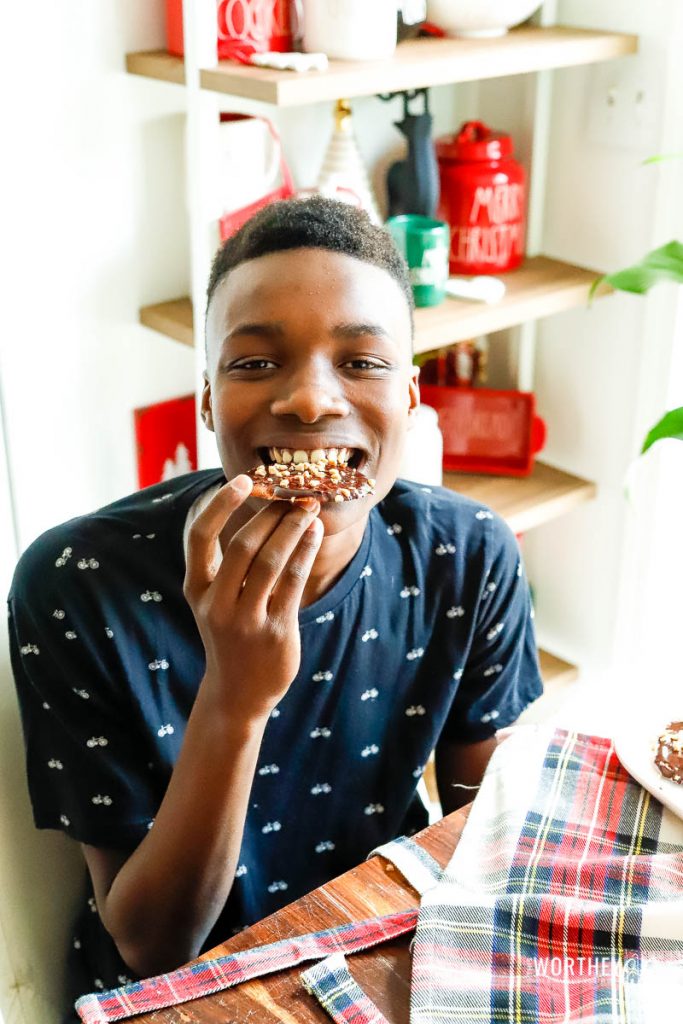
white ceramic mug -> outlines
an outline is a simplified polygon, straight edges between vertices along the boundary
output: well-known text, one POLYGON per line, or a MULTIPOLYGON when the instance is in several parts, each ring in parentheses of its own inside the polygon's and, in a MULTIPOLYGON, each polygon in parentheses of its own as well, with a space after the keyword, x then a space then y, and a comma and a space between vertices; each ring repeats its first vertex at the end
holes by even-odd
POLYGON ((372 60, 390 58, 395 50, 397 39, 397 0, 299 0, 303 25, 303 49, 307 52, 322 52, 333 58, 344 60, 372 60))

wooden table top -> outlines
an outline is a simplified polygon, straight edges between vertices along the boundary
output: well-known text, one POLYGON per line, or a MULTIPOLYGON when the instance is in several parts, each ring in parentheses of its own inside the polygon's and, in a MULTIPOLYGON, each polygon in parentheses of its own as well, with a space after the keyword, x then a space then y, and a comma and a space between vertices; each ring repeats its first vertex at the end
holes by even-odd
MULTIPOLYGON (((202 956, 201 960, 379 915, 394 913, 419 906, 419 896, 403 879, 399 872, 383 858, 374 857, 251 926, 202 956)), ((302 1024, 329 1024, 330 1018, 314 998, 305 991, 299 976, 312 962, 244 983, 234 988, 170 1008, 134 1017, 136 1024, 302 1024)), ((351 954, 349 960, 353 976, 392 1024, 409 1024, 410 961, 409 946, 411 934, 368 951, 351 954)), ((470 807, 450 814, 413 837, 443 866, 447 864, 458 842, 470 807)))

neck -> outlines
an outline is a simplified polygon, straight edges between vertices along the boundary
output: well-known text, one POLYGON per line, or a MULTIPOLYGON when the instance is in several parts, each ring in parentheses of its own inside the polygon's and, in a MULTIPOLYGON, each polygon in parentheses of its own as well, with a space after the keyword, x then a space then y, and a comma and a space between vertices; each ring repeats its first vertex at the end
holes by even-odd
MULTIPOLYGON (((363 519, 351 525, 338 533, 324 537, 305 586, 300 607, 306 607, 319 599, 332 587, 356 553, 362 541, 368 518, 367 514, 363 519)), ((221 549, 224 553, 232 536, 253 517, 254 511, 248 507, 248 503, 239 508, 230 518, 220 535, 219 541, 221 549)))
POLYGON ((301 608, 312 604, 328 592, 339 578, 360 547, 367 523, 367 516, 361 521, 353 524, 345 530, 337 534, 326 536, 323 540, 303 592, 301 608))

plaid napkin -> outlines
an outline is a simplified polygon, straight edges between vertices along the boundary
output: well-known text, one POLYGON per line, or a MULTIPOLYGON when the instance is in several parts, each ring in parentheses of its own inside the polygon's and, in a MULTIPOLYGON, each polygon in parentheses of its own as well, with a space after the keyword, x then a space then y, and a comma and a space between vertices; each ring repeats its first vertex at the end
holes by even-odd
POLYGON ((391 940, 414 930, 418 913, 416 909, 351 923, 318 932, 279 941, 236 953, 202 961, 166 974, 145 979, 108 991, 91 993, 78 999, 75 1007, 84 1024, 104 1024, 186 1002, 221 991, 246 981, 295 966, 309 960, 327 958, 336 951, 357 952, 391 940))
MULTIPOLYGON (((452 859, 438 881, 427 887, 421 858, 411 865, 409 846, 379 848, 422 894, 413 953, 410 1024, 449 1022, 599 1022, 603 1024, 657 1024, 680 1019, 683 996, 683 824, 640 787, 619 764, 610 740, 563 731, 524 728, 497 749, 452 859)), ((338 1022, 355 1019, 347 1004, 340 1013, 331 994, 343 994, 348 966, 339 954, 302 975, 307 986, 338 1022)))
POLYGON ((76 1008, 85 1024, 100 1024, 193 999, 308 960, 322 960, 301 975, 304 986, 319 1000, 333 1020, 347 1024, 386 1024, 386 1019, 352 979, 345 956, 414 930, 410 1024, 465 1022, 624 1024, 658 1024, 678 1018, 683 997, 683 824, 636 783, 619 764, 610 740, 558 730, 554 734, 538 727, 521 729, 496 750, 452 860, 444 871, 413 841, 403 838, 374 851, 390 858, 421 896, 421 909, 359 922, 225 956, 108 992, 81 997, 76 1008))

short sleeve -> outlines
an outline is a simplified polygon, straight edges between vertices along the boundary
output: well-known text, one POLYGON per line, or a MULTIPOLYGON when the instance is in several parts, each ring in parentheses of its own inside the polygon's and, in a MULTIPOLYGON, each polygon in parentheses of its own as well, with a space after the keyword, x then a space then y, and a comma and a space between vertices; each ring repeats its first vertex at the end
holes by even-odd
POLYGON ((530 593, 517 540, 507 524, 490 512, 485 520, 487 531, 487 547, 484 578, 479 581, 479 596, 472 641, 466 663, 455 672, 458 688, 441 735, 445 738, 461 742, 474 742, 492 737, 496 730, 513 723, 527 706, 542 694, 543 686, 539 669, 530 593))
POLYGON ((149 764, 152 756, 134 725, 131 701, 123 666, 110 639, 98 592, 105 580, 99 578, 94 588, 81 572, 82 580, 75 581, 56 564, 52 542, 41 537, 23 557, 16 571, 9 599, 10 654, 21 713, 26 749, 28 783, 36 827, 61 829, 76 840, 96 846, 132 848, 144 837, 159 804, 149 764))

